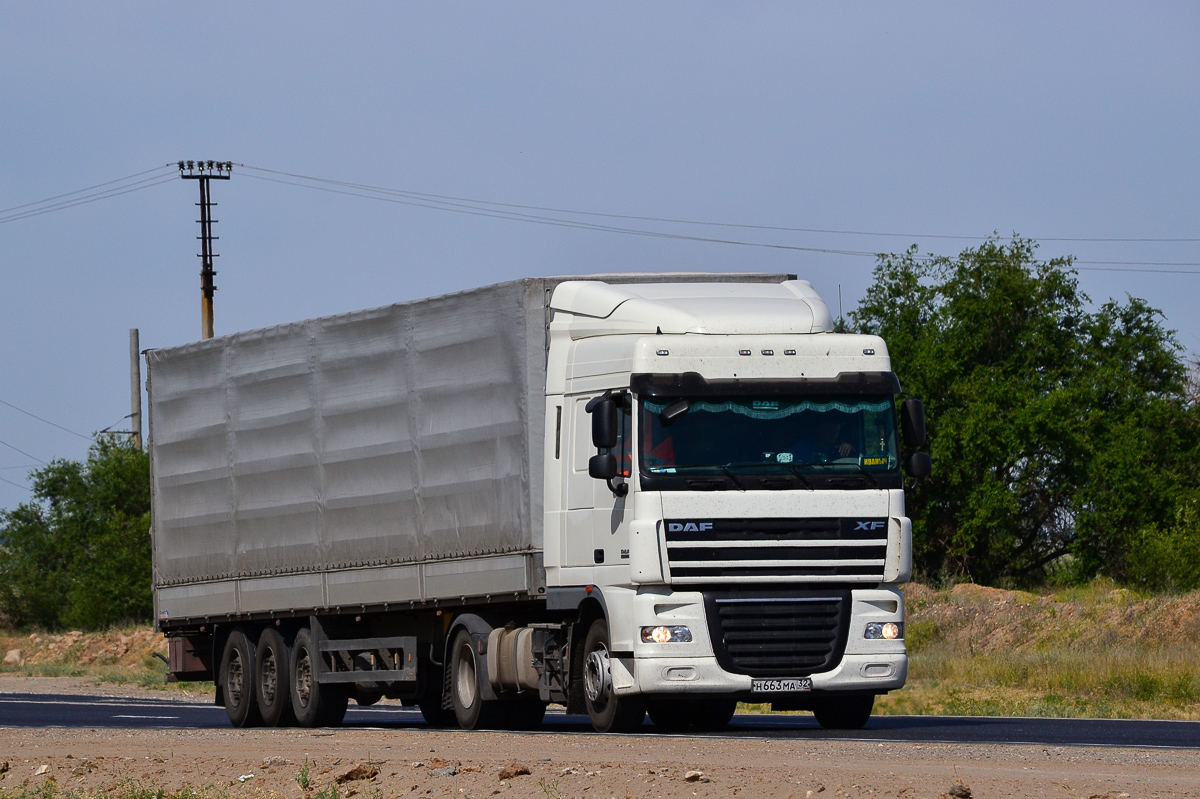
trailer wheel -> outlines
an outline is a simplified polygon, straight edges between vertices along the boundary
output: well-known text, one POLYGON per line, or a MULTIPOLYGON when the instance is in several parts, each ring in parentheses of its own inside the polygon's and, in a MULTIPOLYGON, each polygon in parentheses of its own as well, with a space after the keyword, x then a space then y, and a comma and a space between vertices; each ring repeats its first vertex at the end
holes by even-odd
POLYGON ((280 632, 273 628, 266 628, 260 635, 256 653, 256 697, 258 710, 265 725, 269 727, 289 726, 294 720, 291 703, 290 658, 289 648, 280 632))
POLYGON ((451 690, 454 713, 461 729, 502 729, 507 728, 511 713, 511 703, 483 700, 479 682, 479 656, 470 633, 463 628, 456 634, 451 651, 451 690))
POLYGON ((630 732, 639 729, 646 714, 645 699, 640 696, 618 696, 612 688, 610 642, 606 620, 598 619, 591 624, 585 640, 583 671, 584 698, 589 717, 594 728, 600 732, 630 732))
POLYGON ((236 629, 230 633, 225 645, 221 663, 220 673, 223 689, 224 705, 231 723, 236 727, 252 727, 261 723, 255 695, 255 665, 254 648, 242 629, 236 629))
POLYGON ((817 705, 813 711, 817 721, 825 729, 838 729, 851 730, 863 728, 870 718, 875 697, 871 695, 863 696, 859 695, 840 698, 830 698, 817 705))
POLYGON ((348 691, 339 686, 321 685, 317 680, 316 666, 319 656, 313 645, 311 631, 304 627, 297 634, 293 644, 290 659, 291 704, 298 724, 303 727, 332 726, 340 725, 345 715, 349 698, 348 691))

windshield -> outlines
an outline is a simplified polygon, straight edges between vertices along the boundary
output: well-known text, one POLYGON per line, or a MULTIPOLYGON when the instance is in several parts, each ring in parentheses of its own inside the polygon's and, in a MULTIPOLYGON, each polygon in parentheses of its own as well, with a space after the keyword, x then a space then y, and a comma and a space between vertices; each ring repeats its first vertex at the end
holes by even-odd
POLYGON ((695 398, 645 398, 641 404, 641 468, 643 475, 726 475, 738 487, 760 487, 744 485, 743 475, 789 475, 803 484, 826 475, 855 474, 879 487, 878 475, 898 474, 899 458, 896 439, 894 403, 891 396, 860 396, 695 398))

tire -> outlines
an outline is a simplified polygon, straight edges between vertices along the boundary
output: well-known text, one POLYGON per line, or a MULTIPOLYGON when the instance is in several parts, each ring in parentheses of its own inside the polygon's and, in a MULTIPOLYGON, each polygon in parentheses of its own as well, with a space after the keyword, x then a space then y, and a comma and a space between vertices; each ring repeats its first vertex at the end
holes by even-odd
POLYGON ((540 729, 548 704, 534 699, 532 700, 518 700, 512 703, 510 729, 520 731, 531 731, 540 729))
POLYGON ((640 728, 646 713, 646 705, 643 696, 617 696, 612 688, 610 645, 607 623, 604 619, 598 619, 592 623, 585 639, 583 671, 584 698, 587 711, 593 727, 600 732, 630 732, 640 728))
POLYGON ((480 684, 479 654, 473 642, 473 638, 467 630, 460 629, 453 640, 450 659, 451 679, 451 696, 455 718, 462 729, 506 729, 511 719, 512 703, 483 700, 480 684))
POLYGON ((289 674, 291 691, 291 702, 297 723, 303 727, 336 726, 340 724, 345 715, 349 697, 348 690, 340 686, 322 685, 317 682, 316 669, 318 655, 313 645, 311 630, 303 627, 297 634, 291 649, 289 674))
POLYGON ((273 628, 265 628, 260 636, 256 650, 255 672, 256 702, 263 724, 268 727, 290 726, 295 720, 291 706, 290 655, 289 648, 280 632, 273 628))
POLYGON ((244 631, 239 628, 231 632, 226 642, 221 662, 220 673, 224 703, 227 714, 233 726, 241 728, 258 726, 261 722, 256 700, 255 649, 244 631))
POLYGON ((854 730, 863 728, 870 718, 875 696, 850 696, 839 698, 828 698, 814 708, 813 712, 820 726, 825 729, 854 730))

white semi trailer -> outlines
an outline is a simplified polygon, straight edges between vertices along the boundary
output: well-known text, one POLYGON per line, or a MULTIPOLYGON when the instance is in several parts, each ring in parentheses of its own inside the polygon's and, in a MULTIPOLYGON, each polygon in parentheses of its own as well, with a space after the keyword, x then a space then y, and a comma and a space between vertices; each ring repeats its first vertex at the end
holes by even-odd
POLYGON ((649 718, 664 728, 712 729, 727 724, 739 699, 813 711, 825 727, 856 728, 868 721, 875 696, 902 687, 906 677, 902 584, 911 574, 911 525, 905 514, 904 477, 929 473, 919 401, 903 400, 884 342, 879 337, 833 333, 828 308, 807 282, 787 275, 663 274, 524 279, 456 294, 252 331, 148 352, 153 506, 154 598, 158 629, 169 638, 170 679, 212 680, 233 725, 339 724, 351 699, 366 705, 385 695, 418 706, 430 724, 515 729, 536 727, 551 701, 588 716, 598 731, 631 731, 649 718))

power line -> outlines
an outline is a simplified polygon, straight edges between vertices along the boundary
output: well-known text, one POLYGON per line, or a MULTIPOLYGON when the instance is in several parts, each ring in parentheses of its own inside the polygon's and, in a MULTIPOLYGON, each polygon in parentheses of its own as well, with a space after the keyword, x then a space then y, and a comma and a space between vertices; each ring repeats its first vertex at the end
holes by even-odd
POLYGON ((45 207, 33 208, 4 216, 0 216, 0 224, 5 224, 59 211, 102 200, 154 187, 172 181, 173 177, 154 177, 144 178, 131 184, 68 200, 64 200, 45 207))
POLYGON ((33 492, 29 487, 15 482, 2 477, 0 477, 0 482, 5 483, 28 492, 33 492))
POLYGON ((40 200, 6 208, 0 209, 0 214, 5 214, 19 209, 41 204, 89 191, 116 183, 120 183, 167 168, 170 164, 162 166, 129 175, 84 188, 40 200))
MULTIPOLYGON (((311 176, 243 164, 238 164, 243 168, 317 182, 382 193, 428 200, 491 206, 595 217, 706 226, 787 232, 922 239, 983 240, 989 237, 940 234, 925 234, 813 228, 696 220, 587 211, 532 205, 527 205, 411 191, 311 176)), ((1120 237, 1032 237, 1035 241, 1058 242, 1140 243, 1200 243, 1200 237, 1186 238, 1120 237)))
POLYGON ((39 458, 16 447, 4 441, 0 440, 0 444, 21 454, 43 465, 50 465, 39 458))
MULTIPOLYGON (((620 234, 761 248, 876 258, 884 254, 870 251, 811 247, 764 242, 708 237, 599 224, 471 205, 472 200, 433 199, 442 195, 420 195, 416 193, 301 175, 239 164, 245 169, 261 171, 331 185, 318 185, 246 173, 246 177, 281 184, 409 206, 504 220, 620 234)), ((1113 271, 1139 273, 1200 274, 1192 271, 1132 268, 1143 266, 1200 266, 1200 262, 1096 261, 1077 259, 1072 262, 1072 268, 1083 271, 1113 271)), ((596 214, 558 210, 562 213, 575 213, 645 220, 649 221, 655 218, 596 214)), ((478 201, 482 204, 509 207, 534 207, 478 201)), ((943 236, 940 238, 969 238, 943 236)), ((753 227, 730 224, 735 227, 753 227)), ((693 223, 698 224, 723 224, 719 223, 693 223)))
POLYGON ((526 214, 485 209, 472 209, 468 206, 456 207, 451 203, 425 202, 373 195, 353 191, 323 187, 251 174, 246 174, 249 178, 333 193, 358 197, 403 205, 463 214, 545 225, 649 237, 784 250, 873 257, 878 256, 875 252, 801 246, 705 237, 659 231, 625 228, 526 214))
POLYGON ((1 399, 0 405, 3 405, 51 426, 86 440, 92 440, 92 437, 81 434, 30 412, 1 399))

